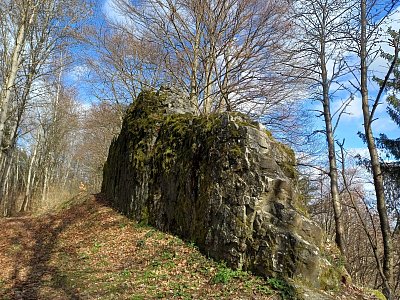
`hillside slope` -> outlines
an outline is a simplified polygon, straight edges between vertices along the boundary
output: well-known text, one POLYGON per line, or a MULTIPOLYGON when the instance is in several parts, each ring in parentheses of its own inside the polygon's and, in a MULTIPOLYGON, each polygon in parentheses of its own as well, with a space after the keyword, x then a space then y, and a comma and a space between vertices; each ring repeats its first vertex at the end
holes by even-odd
MULTIPOLYGON (((291 289, 278 280, 272 279, 267 282, 262 279, 243 272, 233 271, 202 256, 192 244, 188 244, 177 238, 131 221, 109 208, 100 197, 80 194, 57 212, 36 217, 21 217, 0 219, 1 232, 0 239, 0 299, 267 299, 294 298, 291 289)), ((336 295, 336 299, 374 299, 363 295, 354 288, 349 288, 340 295, 336 295)), ((326 295, 326 299, 335 299, 326 295)))

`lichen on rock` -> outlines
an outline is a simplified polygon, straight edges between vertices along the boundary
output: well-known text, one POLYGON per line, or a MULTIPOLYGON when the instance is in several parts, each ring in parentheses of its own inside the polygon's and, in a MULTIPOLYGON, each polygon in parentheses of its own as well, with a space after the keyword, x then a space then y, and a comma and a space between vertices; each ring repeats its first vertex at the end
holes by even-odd
POLYGON ((115 208, 139 221, 145 221, 161 230, 168 231, 196 244, 204 253, 215 259, 224 261, 231 267, 249 270, 266 277, 276 277, 304 282, 314 288, 335 289, 340 281, 343 272, 321 255, 324 239, 322 230, 299 209, 301 205, 296 187, 297 176, 294 153, 290 148, 278 142, 259 125, 240 113, 225 113, 199 116, 183 97, 176 102, 170 101, 174 96, 168 89, 157 92, 151 91, 142 93, 129 108, 120 135, 112 143, 104 170, 102 191, 112 202, 115 208))

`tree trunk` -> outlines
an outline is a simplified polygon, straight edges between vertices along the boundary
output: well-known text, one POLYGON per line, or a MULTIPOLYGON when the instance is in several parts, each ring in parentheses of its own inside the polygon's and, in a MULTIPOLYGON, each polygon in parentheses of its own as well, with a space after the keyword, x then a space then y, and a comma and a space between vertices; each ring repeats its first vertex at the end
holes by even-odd
POLYGON ((47 202, 48 196, 48 192, 49 184, 48 186, 49 180, 49 168, 47 165, 44 170, 44 176, 43 185, 41 201, 41 205, 42 205, 47 202))
POLYGON ((18 198, 19 192, 20 182, 19 184, 20 170, 20 153, 18 150, 16 160, 16 169, 15 178, 14 189, 13 193, 15 198, 18 198))
POLYGON ((225 53, 224 62, 225 60, 225 73, 223 76, 223 80, 221 90, 221 101, 220 105, 221 109, 225 109, 227 111, 231 111, 231 109, 229 99, 229 91, 228 86, 229 82, 230 70, 230 60, 229 53, 225 53))
POLYGON ((13 209, 14 207, 13 202, 10 201, 9 196, 9 189, 10 173, 12 162, 10 157, 6 156, 5 159, 6 159, 6 163, 4 172, 3 177, 3 181, 4 183, 0 192, 2 196, 5 200, 6 205, 5 206, 6 209, 3 215, 8 216, 15 212, 14 211, 13 209))
POLYGON ((361 30, 360 45, 361 85, 362 109, 364 121, 364 126, 365 136, 370 156, 374 185, 376 195, 377 205, 383 242, 383 269, 386 280, 383 284, 384 287, 383 292, 388 300, 392 300, 394 296, 392 291, 393 283, 393 249, 389 222, 385 198, 384 191, 383 178, 381 170, 379 158, 371 126, 372 122, 369 106, 368 97, 368 88, 367 83, 368 79, 367 54, 367 34, 366 36, 367 23, 366 0, 361 0, 361 30))
POLYGON ((193 49, 193 55, 192 59, 193 59, 191 67, 190 92, 190 102, 193 107, 197 108, 198 106, 198 94, 197 75, 199 66, 200 36, 200 25, 198 20, 196 20, 196 26, 195 39, 192 45, 193 49))
POLYGON ((0 118, 0 146, 2 146, 3 142, 5 126, 7 119, 8 112, 9 108, 9 104, 12 94, 12 90, 15 84, 21 61, 25 43, 27 30, 33 21, 35 17, 36 11, 36 7, 33 7, 29 20, 27 20, 28 13, 29 9, 25 12, 20 25, 12 54, 11 65, 9 74, 7 75, 5 87, 0 96, 1 109, 0 118))
POLYGON ((342 211, 342 207, 339 194, 338 181, 338 174, 336 158, 334 134, 332 126, 332 118, 330 108, 329 87, 327 65, 325 51, 326 44, 324 39, 325 35, 325 31, 322 31, 320 44, 321 48, 320 56, 322 85, 323 91, 323 112, 325 124, 326 136, 328 147, 329 170, 330 184, 330 193, 331 191, 333 209, 335 222, 335 242, 342 255, 345 255, 344 242, 344 231, 341 219, 342 211))
POLYGON ((212 106, 212 102, 210 98, 211 90, 211 71, 212 69, 210 65, 210 60, 209 58, 205 60, 204 67, 205 82, 204 93, 203 110, 204 114, 208 114, 211 112, 212 106))
MULTIPOLYGON (((28 98, 36 71, 35 67, 31 67, 27 79, 25 83, 24 90, 21 97, 21 102, 17 109, 17 116, 10 129, 10 135, 7 141, 3 140, 2 146, 4 147, 3 152, 3 168, 0 168, 0 170, 7 170, 8 166, 10 166, 14 151, 18 133, 22 119, 22 116, 25 110, 28 98)), ((0 194, 3 189, 4 185, 5 186, 8 175, 3 173, 2 175, 0 172, 0 194)), ((3 192, 1 197, 5 198, 6 196, 3 192)), ((16 202, 16 197, 13 199, 8 199, 16 202)), ((15 189, 15 187, 12 188, 15 189)))
POLYGON ((39 141, 37 141, 37 145, 35 146, 34 151, 31 157, 31 159, 29 165, 27 177, 26 184, 24 199, 23 203, 21 207, 20 212, 24 212, 27 211, 28 205, 31 195, 32 183, 33 185, 32 179, 33 167, 36 159, 39 141))
POLYGON ((344 232, 343 225, 341 219, 342 211, 342 207, 339 194, 338 181, 338 174, 335 151, 334 137, 332 129, 331 116, 330 110, 329 99, 324 97, 324 115, 326 130, 326 137, 328 145, 329 168, 330 186, 335 223, 335 242, 341 253, 343 255, 345 254, 343 237, 344 239, 344 232))

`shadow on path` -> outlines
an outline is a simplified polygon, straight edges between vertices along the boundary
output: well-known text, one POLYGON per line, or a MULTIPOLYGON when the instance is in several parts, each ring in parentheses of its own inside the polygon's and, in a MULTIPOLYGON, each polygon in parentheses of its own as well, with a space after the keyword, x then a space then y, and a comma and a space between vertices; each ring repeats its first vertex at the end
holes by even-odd
MULTIPOLYGON (((73 207, 65 210, 55 215, 50 214, 36 218, 23 217, 17 218, 11 218, 3 225, 13 227, 12 234, 8 239, 10 245, 8 251, 12 258, 12 264, 13 270, 10 278, 13 284, 13 286, 7 290, 0 291, 0 298, 9 299, 81 299, 79 292, 71 283, 56 263, 53 262, 54 258, 53 254, 57 254, 59 245, 58 244, 60 234, 70 226, 86 217, 88 213, 86 205, 74 205, 73 207)), ((5 250, 0 247, 0 251, 5 250)))

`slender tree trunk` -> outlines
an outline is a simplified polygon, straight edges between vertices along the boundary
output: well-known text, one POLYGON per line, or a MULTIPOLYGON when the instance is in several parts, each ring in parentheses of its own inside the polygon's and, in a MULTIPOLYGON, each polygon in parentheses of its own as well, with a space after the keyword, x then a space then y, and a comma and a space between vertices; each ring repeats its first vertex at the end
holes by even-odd
POLYGON ((47 201, 49 180, 49 168, 47 165, 44 170, 44 177, 43 184, 42 195, 41 199, 42 203, 40 204, 44 204, 47 201))
POLYGON ((21 207, 20 212, 24 212, 27 211, 29 201, 31 196, 31 192, 33 183, 32 175, 33 171, 33 167, 36 159, 38 149, 38 145, 39 141, 38 140, 36 147, 35 145, 34 151, 31 157, 31 159, 29 165, 27 177, 26 184, 24 199, 23 203, 21 207))
POLYGON ((0 118, 0 147, 3 143, 4 133, 9 107, 10 100, 12 95, 12 91, 17 77, 22 58, 22 51, 23 53, 26 38, 27 30, 32 23, 35 18, 36 10, 36 4, 32 10, 29 19, 27 20, 29 8, 24 12, 18 32, 14 48, 12 54, 10 71, 8 75, 7 75, 5 87, 0 96, 1 109, 0 118))
POLYGON ((204 64, 205 83, 204 94, 204 102, 203 106, 204 106, 203 110, 205 114, 209 114, 211 112, 211 108, 212 102, 210 98, 211 90, 211 68, 209 58, 204 64))
POLYGON ((321 49, 320 53, 321 73, 323 96, 322 103, 323 101, 323 112, 325 124, 326 137, 328 146, 329 173, 330 181, 330 187, 335 223, 335 242, 342 255, 345 255, 344 242, 344 231, 342 221, 342 207, 339 194, 338 181, 338 174, 336 158, 334 134, 332 124, 332 119, 330 107, 331 105, 329 95, 329 87, 327 67, 325 51, 326 44, 324 39, 325 33, 323 31, 321 37, 321 49))
MULTIPOLYGON (((12 158, 6 156, 6 160, 5 169, 3 177, 4 177, 3 180, 4 183, 2 187, 1 193, 4 198, 7 199, 7 203, 10 203, 9 194, 9 189, 10 173, 12 162, 12 158)), ((8 207, 9 208, 11 207, 11 209, 13 205, 11 204, 12 205, 7 205, 8 207)), ((8 210, 9 211, 12 213, 13 212, 8 209, 8 210)))
POLYGON ((232 110, 231 109, 229 99, 229 92, 228 88, 230 71, 230 62, 229 53, 225 53, 225 58, 224 56, 225 64, 225 73, 223 77, 223 80, 221 90, 221 104, 222 102, 221 108, 223 108, 228 111, 232 110))
MULTIPOLYGON (((10 129, 10 136, 6 142, 3 138, 3 144, 2 144, 5 149, 3 149, 3 166, 0 170, 6 170, 11 163, 11 161, 15 147, 18 131, 22 120, 22 116, 25 110, 26 105, 33 81, 34 75, 35 77, 36 72, 34 67, 32 67, 28 75, 21 98, 21 102, 17 109, 17 114, 16 119, 10 129)), ((0 190, 1 192, 8 179, 6 174, 0 172, 0 190)), ((7 196, 3 193, 2 196, 4 198, 7 196)), ((16 198, 12 200, 13 202, 16 198)), ((15 189, 15 187, 12 188, 15 189)))
POLYGON ((61 182, 62 180, 62 185, 61 185, 64 190, 66 189, 67 182, 70 172, 72 168, 72 160, 73 159, 69 158, 65 170, 65 172, 63 172, 63 176, 62 178, 60 177, 61 182))
POLYGON ((0 125, 0 145, 4 144, 3 143, 4 132, 9 108, 9 104, 12 92, 13 86, 14 86, 22 56, 23 45, 25 37, 25 27, 23 23, 19 30, 15 47, 14 47, 11 64, 10 72, 6 80, 5 88, 2 92, 0 102, 1 102, 0 125))
POLYGON ((323 106, 325 123, 326 131, 326 137, 328 145, 329 168, 330 186, 335 223, 335 242, 341 253, 343 255, 345 254, 344 243, 344 231, 342 221, 342 207, 339 194, 338 181, 338 174, 336 158, 335 151, 335 144, 333 132, 332 128, 330 107, 329 100, 329 96, 324 95, 324 102, 323 106))
POLYGON ((14 197, 17 198, 19 193, 20 183, 19 184, 20 170, 20 153, 18 150, 16 160, 16 171, 15 178, 14 189, 13 194, 14 192, 14 197))
POLYGON ((0 175, 2 175, 0 179, 1 182, 0 187, 0 193, 3 199, 6 199, 8 195, 7 190, 7 185, 9 181, 9 177, 11 162, 11 156, 10 158, 8 152, 4 157, 2 167, 3 173, 0 175))
POLYGON ((6 164, 7 160, 7 156, 5 155, 0 156, 0 170, 2 170, 2 172, 0 174, 0 204, 3 200, 4 202, 3 188, 3 184, 5 177, 6 164))
MULTIPOLYGON (((0 169, 4 172, 0 174, 0 191, 6 191, 6 185, 9 179, 8 176, 10 175, 6 171, 11 167, 15 142, 15 137, 17 129, 17 123, 15 122, 12 127, 10 131, 11 131, 11 136, 6 145, 5 144, 5 140, 3 144, 4 148, 2 152, 3 154, 2 168, 0 169)), ((0 192, 4 198, 8 196, 4 192, 0 192)))
POLYGON ((197 108, 198 104, 198 94, 197 75, 199 66, 199 62, 200 32, 200 26, 199 21, 196 21, 196 26, 195 30, 196 30, 194 43, 192 44, 193 50, 193 56, 190 84, 190 102, 192 106, 197 108))
POLYGON ((391 237, 391 233, 388 216, 384 192, 383 178, 381 170, 379 158, 371 126, 372 121, 369 106, 369 100, 367 80, 368 80, 367 74, 368 70, 367 63, 367 33, 366 35, 367 23, 366 0, 361 0, 361 30, 360 45, 361 85, 362 109, 364 121, 364 126, 365 136, 370 156, 374 185, 376 195, 377 205, 383 242, 383 270, 386 280, 383 284, 384 288, 383 292, 388 300, 394 299, 392 290, 393 284, 393 247, 391 237))
MULTIPOLYGON (((339 144, 341 153, 342 176, 344 187, 348 195, 352 205, 355 211, 362 226, 362 228, 368 239, 368 241, 372 250, 373 254, 377 267, 378 271, 378 275, 376 276, 375 283, 375 287, 377 281, 379 277, 385 282, 386 278, 383 270, 377 245, 378 242, 376 236, 374 237, 370 232, 365 218, 362 214, 358 205, 355 200, 352 192, 346 178, 345 169, 346 171, 345 162, 345 158, 343 144, 339 144)), ((357 257, 362 257, 359 253, 357 257)), ((374 230, 375 234, 377 232, 374 230)))

